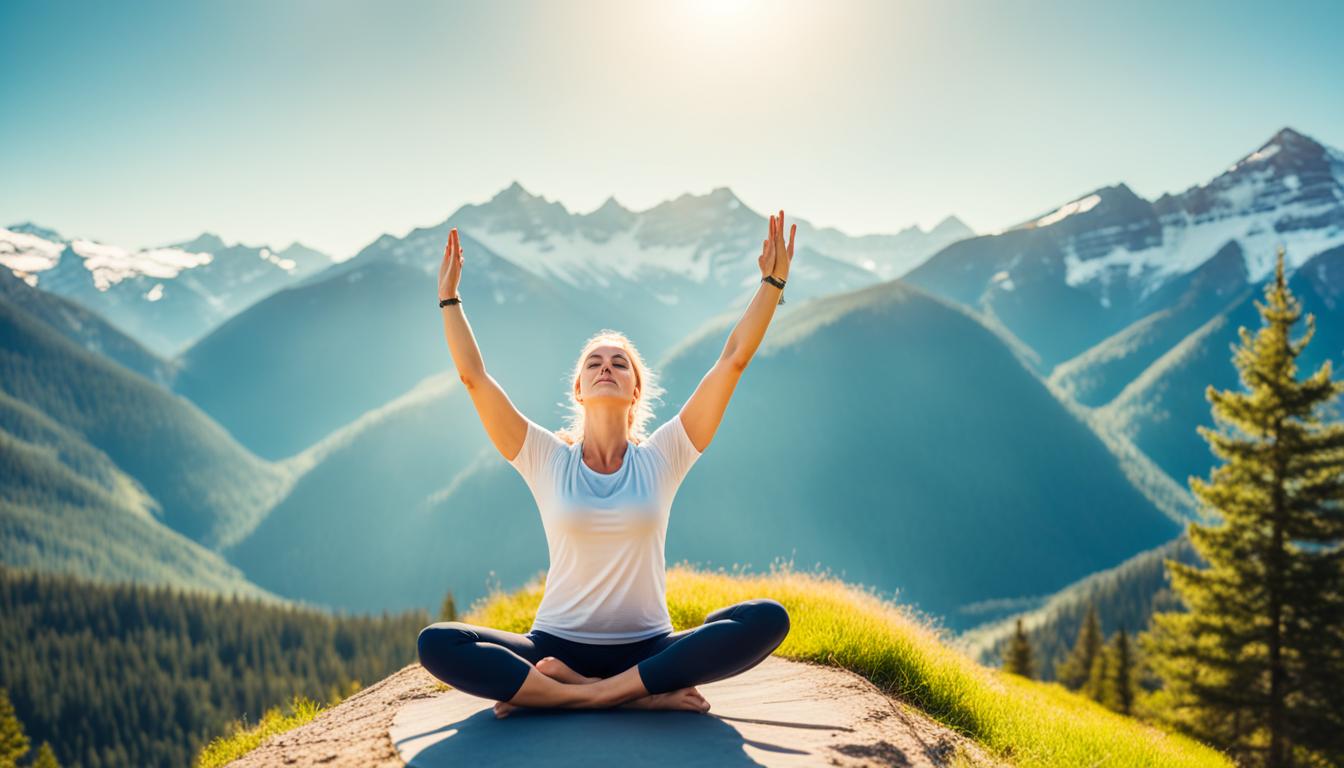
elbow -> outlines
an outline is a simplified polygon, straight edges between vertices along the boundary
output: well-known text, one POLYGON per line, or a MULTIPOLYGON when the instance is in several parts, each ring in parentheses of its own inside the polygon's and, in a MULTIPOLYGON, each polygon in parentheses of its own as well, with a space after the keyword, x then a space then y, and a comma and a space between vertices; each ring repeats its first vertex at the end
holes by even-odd
POLYGON ((479 375, 468 373, 459 373, 459 378, 463 385, 467 389, 471 389, 475 387, 476 383, 479 379, 479 375))

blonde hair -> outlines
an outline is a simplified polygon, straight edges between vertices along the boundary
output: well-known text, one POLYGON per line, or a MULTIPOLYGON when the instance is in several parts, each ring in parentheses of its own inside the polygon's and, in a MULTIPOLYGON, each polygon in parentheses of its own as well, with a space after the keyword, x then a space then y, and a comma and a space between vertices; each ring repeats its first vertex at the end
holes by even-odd
POLYGON ((610 329, 603 329, 585 341, 568 382, 568 403, 561 403, 571 412, 566 425, 554 433, 570 445, 582 440, 585 428, 585 407, 576 397, 585 360, 595 347, 607 344, 619 346, 629 359, 639 392, 638 398, 629 409, 627 423, 630 440, 637 444, 647 438, 646 425, 655 416, 649 402, 660 399, 665 390, 658 384, 658 375, 645 362, 632 341, 623 333, 610 329))

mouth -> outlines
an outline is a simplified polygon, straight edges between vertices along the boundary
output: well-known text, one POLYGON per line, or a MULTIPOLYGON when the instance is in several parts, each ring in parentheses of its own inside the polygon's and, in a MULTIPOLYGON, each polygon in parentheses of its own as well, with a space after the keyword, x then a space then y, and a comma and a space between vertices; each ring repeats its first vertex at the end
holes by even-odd
POLYGON ((602 378, 604 379, 599 379, 594 383, 605 383, 603 382, 611 383, 615 383, 613 379, 607 378, 602 378))

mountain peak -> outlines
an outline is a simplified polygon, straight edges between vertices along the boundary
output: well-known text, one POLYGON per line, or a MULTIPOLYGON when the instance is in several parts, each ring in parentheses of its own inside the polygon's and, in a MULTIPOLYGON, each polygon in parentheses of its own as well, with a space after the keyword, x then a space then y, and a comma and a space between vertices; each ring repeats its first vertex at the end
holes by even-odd
POLYGON ((720 186, 712 189, 708 196, 710 200, 722 203, 736 203, 740 205, 741 201, 732 191, 730 187, 726 186, 720 186))
POLYGON ((976 232, 955 215, 948 215, 930 230, 928 234, 940 237, 954 237, 958 239, 975 236, 976 232))
POLYGON ((193 240, 174 244, 170 247, 175 247, 187 251, 197 252, 202 251, 212 253, 226 249, 228 247, 220 237, 215 233, 206 231, 193 240))
POLYGON ((1247 165, 1253 165, 1272 160, 1271 166, 1295 166, 1301 161, 1306 161, 1323 156, 1325 149, 1320 143, 1286 125, 1256 150, 1240 159, 1230 170, 1235 170, 1247 165))
POLYGON ((594 212, 607 212, 611 211, 622 212, 628 212, 628 209, 619 203, 613 195, 609 195, 599 208, 594 212))
POLYGON ((536 196, 527 191, 516 179, 510 185, 495 195, 490 202, 505 200, 531 200, 536 198, 536 196))
POLYGON ((1317 144, 1314 140, 1290 127, 1286 125, 1276 133, 1265 145, 1271 144, 1288 145, 1302 143, 1306 143, 1317 144))

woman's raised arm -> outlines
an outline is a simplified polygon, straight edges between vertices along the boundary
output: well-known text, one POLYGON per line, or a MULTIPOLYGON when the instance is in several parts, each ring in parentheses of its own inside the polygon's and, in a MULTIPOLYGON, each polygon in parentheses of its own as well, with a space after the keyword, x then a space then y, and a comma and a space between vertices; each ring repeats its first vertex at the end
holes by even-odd
MULTIPOLYGON (((467 390, 489 437, 501 454, 510 462, 521 451, 527 432, 526 418, 517 409, 500 386, 488 373, 461 303, 454 303, 442 307, 445 336, 459 377, 467 390)), ((439 272, 438 291, 439 299, 460 298, 458 291, 464 260, 457 231, 454 227, 450 232, 444 256, 439 272)))
POLYGON ((720 358, 703 378, 680 412, 683 427, 696 449, 703 452, 712 439, 738 381, 757 349, 774 314, 782 289, 765 280, 768 275, 782 282, 786 280, 793 255, 796 224, 790 227, 787 246, 783 236, 784 211, 780 210, 779 215, 770 217, 768 237, 763 241, 758 263, 762 271, 762 281, 752 301, 730 334, 720 358))

